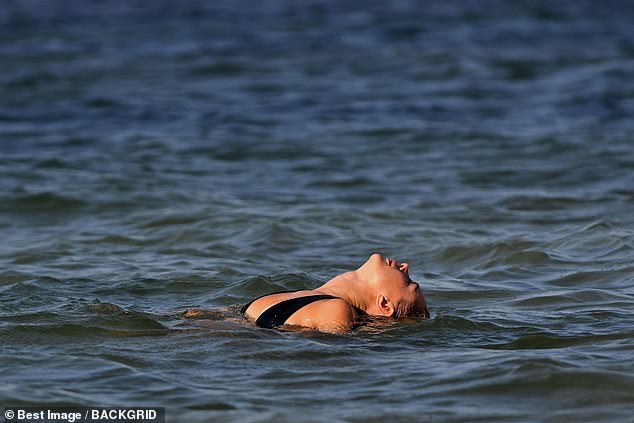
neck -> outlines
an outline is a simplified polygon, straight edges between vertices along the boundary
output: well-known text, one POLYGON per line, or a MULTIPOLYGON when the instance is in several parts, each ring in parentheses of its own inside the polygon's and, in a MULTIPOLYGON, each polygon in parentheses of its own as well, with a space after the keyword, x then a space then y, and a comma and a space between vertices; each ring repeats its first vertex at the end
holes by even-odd
POLYGON ((366 313, 370 312, 375 307, 374 294, 369 281, 359 271, 351 271, 336 276, 316 290, 320 292, 338 297, 346 301, 354 307, 366 313))

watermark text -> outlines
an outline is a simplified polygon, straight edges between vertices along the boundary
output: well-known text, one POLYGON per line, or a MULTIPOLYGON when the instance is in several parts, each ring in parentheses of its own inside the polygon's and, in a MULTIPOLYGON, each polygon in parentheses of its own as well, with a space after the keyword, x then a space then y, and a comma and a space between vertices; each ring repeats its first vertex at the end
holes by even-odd
POLYGON ((3 414, 5 423, 124 423, 165 423, 165 409, 161 407, 5 407, 3 414))

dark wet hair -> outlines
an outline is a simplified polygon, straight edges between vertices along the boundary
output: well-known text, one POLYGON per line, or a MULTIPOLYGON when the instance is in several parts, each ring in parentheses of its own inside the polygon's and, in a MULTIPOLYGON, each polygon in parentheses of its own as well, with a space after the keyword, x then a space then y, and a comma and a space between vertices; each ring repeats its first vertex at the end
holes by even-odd
POLYGON ((412 317, 429 319, 430 315, 429 311, 426 304, 423 309, 419 308, 417 303, 406 304, 403 302, 399 302, 401 303, 396 304, 393 317, 395 318, 412 317))

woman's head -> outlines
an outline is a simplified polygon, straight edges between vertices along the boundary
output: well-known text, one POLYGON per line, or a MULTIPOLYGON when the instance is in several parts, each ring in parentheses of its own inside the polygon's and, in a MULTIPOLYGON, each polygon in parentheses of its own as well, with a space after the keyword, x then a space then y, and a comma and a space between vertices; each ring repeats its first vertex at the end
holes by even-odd
POLYGON ((398 318, 410 316, 429 318, 429 313, 426 302, 426 298, 418 283, 412 281, 409 275, 409 265, 389 258, 384 258, 379 254, 373 254, 357 271, 369 282, 374 290, 376 299, 376 310, 377 314, 398 318))

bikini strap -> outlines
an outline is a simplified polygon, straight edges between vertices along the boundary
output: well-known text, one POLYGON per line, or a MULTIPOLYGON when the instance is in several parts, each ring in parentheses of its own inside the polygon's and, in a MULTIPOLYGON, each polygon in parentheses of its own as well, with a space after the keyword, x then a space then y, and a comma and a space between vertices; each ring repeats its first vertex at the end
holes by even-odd
POLYGON ((311 296, 298 297, 285 300, 270 307, 260 314, 256 321, 256 325, 263 328, 267 328, 271 329, 283 325, 289 317, 306 305, 320 300, 329 299, 334 299, 339 298, 329 295, 309 295, 311 296))
POLYGON ((274 295, 282 293, 288 293, 297 292, 297 290, 293 290, 289 291, 280 291, 272 293, 265 294, 258 297, 252 300, 246 304, 241 308, 240 312, 243 316, 246 312, 246 311, 252 303, 262 298, 270 295, 274 295))

